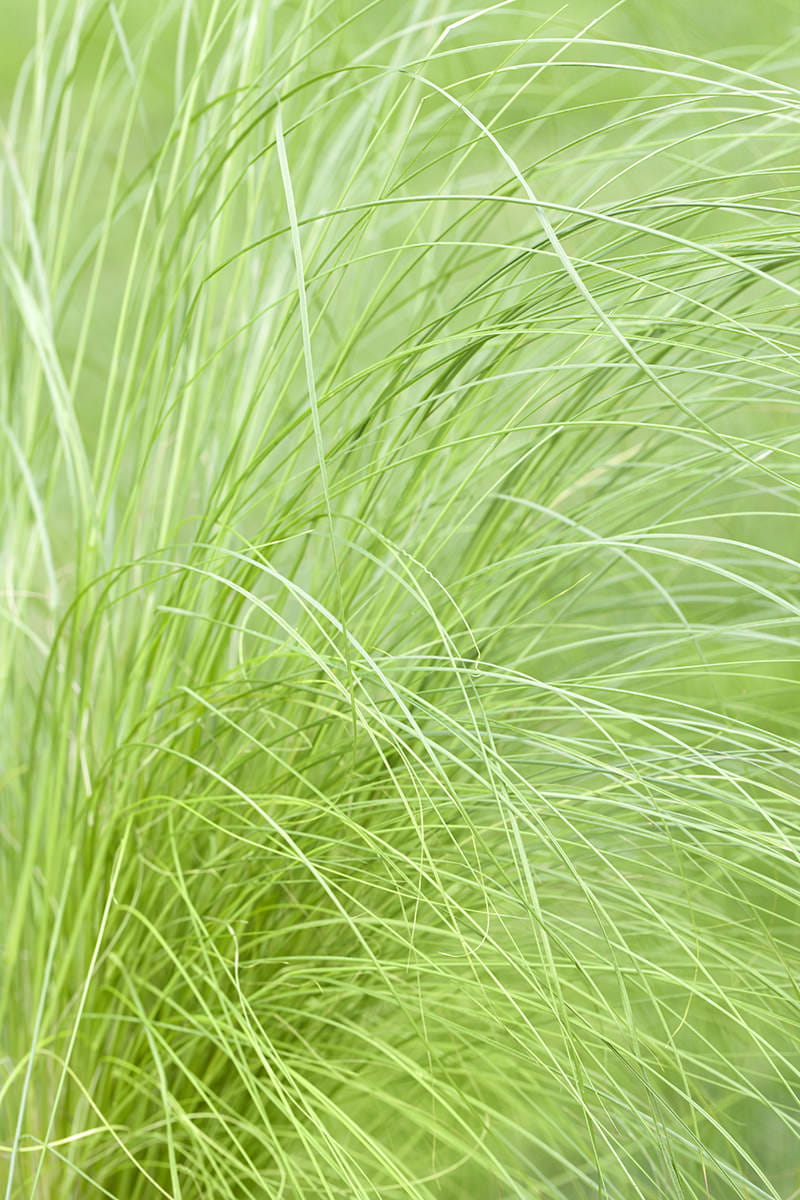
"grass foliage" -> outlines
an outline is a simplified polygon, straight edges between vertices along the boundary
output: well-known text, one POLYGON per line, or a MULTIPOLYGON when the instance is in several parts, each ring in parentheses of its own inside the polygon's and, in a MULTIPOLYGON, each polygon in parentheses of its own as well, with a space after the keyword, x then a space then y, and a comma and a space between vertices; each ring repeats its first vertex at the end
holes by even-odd
POLYGON ((525 0, 472 10, 453 1, 41 0, 27 56, 5 105, 0 216, 0 484, 3 525, 0 597, 0 893, 3 897, 0 1119, 5 1198, 455 1200, 785 1200, 800 1193, 800 819, 797 748, 799 612, 798 44, 783 9, 683 2, 536 10, 525 0))

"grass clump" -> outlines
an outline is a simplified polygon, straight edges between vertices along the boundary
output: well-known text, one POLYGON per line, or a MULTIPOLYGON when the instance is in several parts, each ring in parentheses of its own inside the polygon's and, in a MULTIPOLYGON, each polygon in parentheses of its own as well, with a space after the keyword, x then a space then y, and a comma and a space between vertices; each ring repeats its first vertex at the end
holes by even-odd
POLYGON ((4 897, 0 1126, 6 1197, 353 1198, 576 1200, 788 1200, 800 1190, 798 996, 798 295, 797 41, 783 10, 670 7, 580 5, 555 14, 523 4, 253 3, 41 2, 28 56, 7 96, 2 155, 2 548, 0 888, 4 897))

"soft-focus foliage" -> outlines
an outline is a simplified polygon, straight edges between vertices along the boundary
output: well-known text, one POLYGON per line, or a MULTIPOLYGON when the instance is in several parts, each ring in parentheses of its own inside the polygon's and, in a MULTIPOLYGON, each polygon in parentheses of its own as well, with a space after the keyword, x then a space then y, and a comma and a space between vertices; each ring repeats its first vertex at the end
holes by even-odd
POLYGON ((7 1199, 344 1200, 720 1200, 792 1197, 800 1190, 798 677, 799 77, 791 11, 774 4, 579 4, 554 14, 522 0, 473 11, 450 0, 133 1, 67 0, 26 13, 4 53, 0 250, 0 575, 0 872, 5 946, 0 994, 0 1138, 7 1199))

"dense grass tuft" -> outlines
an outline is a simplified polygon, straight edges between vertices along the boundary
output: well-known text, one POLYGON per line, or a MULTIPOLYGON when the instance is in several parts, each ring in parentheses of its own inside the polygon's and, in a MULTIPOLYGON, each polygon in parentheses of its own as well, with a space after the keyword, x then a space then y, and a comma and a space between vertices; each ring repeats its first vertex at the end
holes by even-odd
POLYGON ((724 5, 580 4, 555 15, 522 1, 472 11, 449 0, 261 3, 256 0, 44 0, 6 108, 0 188, 0 469, 3 527, 0 602, 0 882, 5 930, 0 1002, 0 1138, 8 1199, 384 1200, 787 1200, 800 1194, 800 842, 799 767, 800 261, 798 40, 783 9, 724 5))

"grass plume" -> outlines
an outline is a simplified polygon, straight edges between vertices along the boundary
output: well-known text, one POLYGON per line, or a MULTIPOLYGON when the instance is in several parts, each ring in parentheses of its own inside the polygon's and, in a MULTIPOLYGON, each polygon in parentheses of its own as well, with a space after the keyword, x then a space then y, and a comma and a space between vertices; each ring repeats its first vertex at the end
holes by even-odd
POLYGON ((798 679, 798 374, 798 42, 788 10, 756 7, 579 3, 557 12, 506 2, 472 10, 452 2, 40 0, 25 62, 6 68, 0 206, 0 470, 3 524, 0 597, 0 878, 4 923, 0 1011, 0 1149, 6 1198, 353 1200, 787 1200, 800 1194, 798 679))

